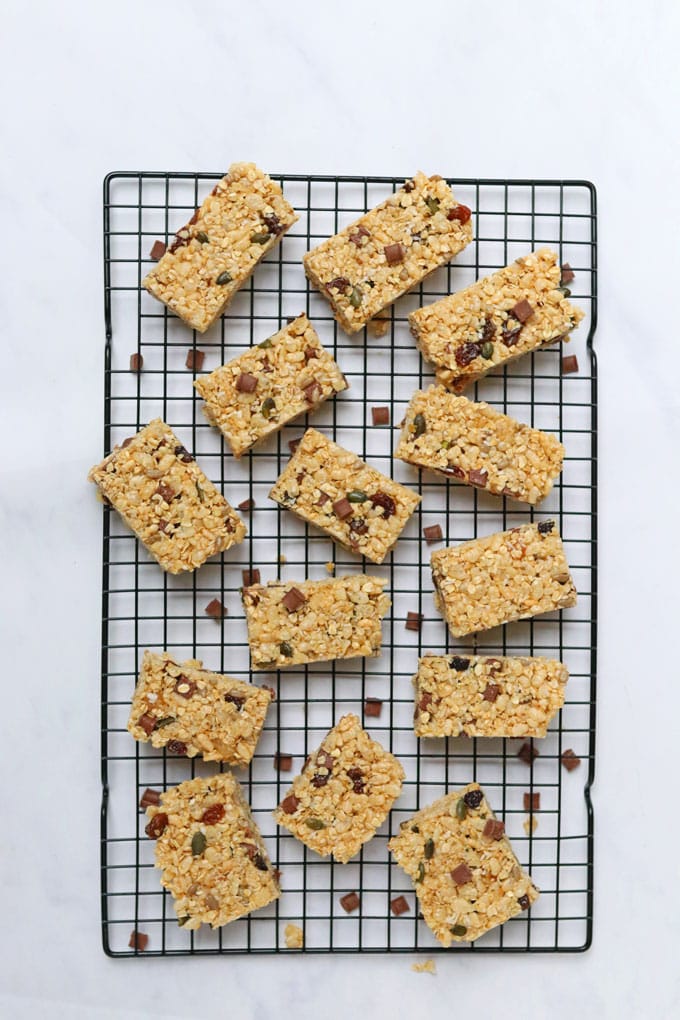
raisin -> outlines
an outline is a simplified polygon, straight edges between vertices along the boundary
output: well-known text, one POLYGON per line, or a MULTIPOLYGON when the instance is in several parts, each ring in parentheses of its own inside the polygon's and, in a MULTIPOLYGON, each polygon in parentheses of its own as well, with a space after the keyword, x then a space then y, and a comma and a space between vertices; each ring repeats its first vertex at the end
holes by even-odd
POLYGON ((365 534, 368 530, 368 526, 363 518, 359 517, 352 517, 348 523, 350 531, 356 534, 361 535, 365 534))
POLYGON ((481 348, 479 344, 474 342, 467 342, 456 349, 455 354, 456 363, 461 367, 466 367, 481 354, 481 348))
POLYGON ((171 754, 175 754, 179 756, 184 756, 187 752, 187 747, 184 742, 177 740, 170 740, 166 746, 166 748, 171 754))
POLYGON ((484 343, 493 339, 495 335, 495 327, 492 320, 489 318, 485 318, 480 337, 480 341, 484 343))
POLYGON ((217 803, 212 805, 205 810, 202 816, 201 821, 207 825, 213 825, 222 820, 225 815, 225 805, 217 803))
POLYGON ((529 897, 525 894, 518 898, 518 903, 520 906, 521 910, 527 910, 530 905, 529 897))
POLYGON ((470 665, 470 658, 458 656, 453 656, 449 662, 449 667, 457 671, 464 671, 468 669, 470 665))
POLYGON ((553 530, 555 525, 555 521, 550 520, 539 522, 538 527, 538 532, 541 534, 547 534, 553 530))
POLYGON ((163 812, 155 814, 145 828, 145 832, 151 839, 158 839, 165 829, 168 823, 168 815, 163 812))
POLYGON ((351 285, 349 280, 344 277, 337 277, 325 284, 326 290, 334 289, 339 291, 344 294, 351 285))
POLYGON ((360 768, 355 767, 347 770, 347 774, 353 785, 353 792, 361 794, 365 792, 365 787, 364 774, 360 768))
POLYGON ((269 233, 277 236, 282 233, 284 228, 277 215, 273 214, 266 214, 262 217, 263 221, 267 227, 269 233))
POLYGON ((327 784, 330 778, 330 774, 323 775, 321 774, 315 774, 310 781, 312 786, 315 788, 321 788, 327 784))
POLYGON ((175 447, 174 453, 182 462, 187 463, 193 461, 192 455, 188 452, 184 446, 180 445, 175 447))
POLYGON ((253 859, 253 863, 258 870, 266 872, 268 868, 267 864, 261 854, 257 853, 253 859))
POLYGON ((482 791, 477 789, 477 790, 468 791, 464 796, 463 800, 468 807, 472 809, 478 808, 483 799, 483 795, 482 791))
POLYGON ((374 507, 381 506, 384 512, 382 518, 387 519, 396 513, 396 505, 394 499, 382 491, 378 491, 369 498, 374 507))
POLYGON ((506 347, 513 347, 518 341, 522 328, 521 325, 514 329, 508 329, 507 326, 503 326, 501 336, 502 341, 506 347))
POLYGON ((243 707, 245 703, 245 697, 240 696, 229 693, 224 696, 225 702, 231 703, 235 705, 238 712, 240 712, 243 707))

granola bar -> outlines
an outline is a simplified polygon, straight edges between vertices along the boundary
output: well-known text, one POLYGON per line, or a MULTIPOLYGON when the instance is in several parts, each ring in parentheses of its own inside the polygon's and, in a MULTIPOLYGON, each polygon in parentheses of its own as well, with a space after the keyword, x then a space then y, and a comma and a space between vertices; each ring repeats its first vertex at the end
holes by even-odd
POLYGON ((462 396, 456 396, 441 386, 431 386, 426 392, 418 391, 413 397, 406 412, 396 457, 419 468, 425 468, 490 492, 495 495, 503 495, 534 505, 547 496, 562 468, 564 447, 554 436, 530 427, 494 410, 487 403, 475 403, 462 396))
POLYGON ((198 659, 177 663, 167 651, 156 654, 146 650, 144 654, 138 682, 134 693, 127 729, 137 741, 150 742, 155 747, 169 747, 174 753, 192 757, 201 755, 205 761, 221 761, 244 767, 252 758, 273 695, 270 690, 204 669, 198 659))
POLYGON ((494 534, 433 552, 431 562, 436 604, 444 616, 454 637, 459 637, 505 623, 572 606, 576 603, 576 591, 565 556, 557 525, 554 520, 546 520, 494 534))
POLYGON ((279 581, 243 587, 243 596, 253 670, 279 669, 304 663, 353 658, 378 656, 381 649, 381 621, 390 605, 390 599, 383 591, 385 580, 365 575, 351 575, 327 581, 283 582, 279 581))
POLYGON ((303 263, 309 279, 330 302, 337 320, 345 331, 351 334, 361 330, 367 322, 436 269, 458 254, 472 239, 471 213, 467 207, 457 203, 446 181, 438 176, 427 177, 419 172, 396 193, 338 234, 326 240, 304 256, 303 263))
POLYGON ((306 315, 302 314, 278 332, 231 362, 196 380, 194 386, 206 402, 204 413, 210 422, 220 429, 237 458, 261 440, 302 414, 309 413, 330 397, 346 389, 348 383, 332 356, 322 347, 317 334, 306 315))
POLYGON ((195 569, 210 557, 242 541, 246 533, 245 525, 166 424, 155 418, 151 423, 114 450, 89 472, 88 478, 98 486, 102 495, 115 509, 164 570, 174 574, 195 569))
POLYGON ((338 862, 345 863, 357 854, 364 843, 371 839, 388 814, 394 802, 401 792, 404 771, 399 761, 366 733, 355 715, 347 714, 329 731, 316 752, 309 756, 303 769, 274 813, 276 821, 312 850, 324 857, 331 855, 338 862))
POLYGON ((567 668, 559 661, 536 657, 493 657, 477 655, 457 655, 449 656, 426 655, 420 658, 417 672, 413 679, 415 694, 414 730, 417 737, 445 737, 463 734, 472 737, 545 737, 550 720, 563 705, 568 674, 567 668))
POLYGON ((336 444, 314 429, 308 429, 269 495, 281 506, 291 510, 298 516, 323 530, 346 549, 361 554, 375 563, 381 563, 392 548, 422 497, 371 467, 353 453, 336 444))
POLYGON ((536 349, 559 340, 569 340, 569 334, 583 318, 584 312, 567 301, 566 289, 561 287, 561 272, 556 254, 548 249, 540 249, 465 289, 415 311, 409 315, 410 328, 424 357, 434 365, 438 381, 458 393, 493 369, 536 349))
POLYGON ((221 314, 248 279, 261 259, 279 242, 280 238, 298 218, 294 210, 284 198, 280 187, 252 163, 235 163, 207 197, 188 223, 180 229, 164 255, 142 282, 147 291, 165 304, 191 327, 203 334, 221 314))
POLYGON ((471 783, 463 789, 446 795, 419 811, 403 824, 400 833, 391 839, 388 846, 399 864, 413 881, 423 918, 441 944, 448 947, 452 942, 473 941, 529 907, 540 895, 530 877, 521 867, 504 832, 504 823, 496 819, 478 783, 471 783))
POLYGON ((225 772, 211 777, 188 780, 162 794, 160 804, 149 806, 146 813, 150 820, 145 832, 155 841, 156 866, 161 870, 161 884, 172 893, 179 924, 185 929, 198 929, 203 922, 216 928, 266 905, 280 896, 280 889, 260 833, 238 782, 231 773, 225 772))

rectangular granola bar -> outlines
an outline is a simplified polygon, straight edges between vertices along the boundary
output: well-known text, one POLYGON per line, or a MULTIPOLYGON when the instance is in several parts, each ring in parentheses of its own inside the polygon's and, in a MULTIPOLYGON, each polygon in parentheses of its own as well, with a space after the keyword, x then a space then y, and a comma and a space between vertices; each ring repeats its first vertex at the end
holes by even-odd
POLYGON ((314 429, 308 429, 290 460, 269 494, 280 506, 289 509, 302 519, 320 528, 345 548, 364 556, 375 563, 381 563, 392 548, 421 499, 419 495, 369 466, 355 454, 341 447, 314 429))
POLYGON ((488 491, 495 495, 503 495, 534 505, 547 496, 562 468, 564 447, 554 436, 531 427, 494 410, 487 403, 477 403, 451 393, 441 386, 431 386, 426 392, 419 391, 413 396, 405 415, 399 444, 395 452, 396 457, 419 468, 424 468, 488 491))
POLYGON ((164 303, 188 325, 202 333, 221 315, 237 291, 247 281, 259 262, 298 218, 294 210, 284 198, 280 187, 252 163, 233 163, 226 175, 213 189, 188 223, 180 229, 164 255, 141 283, 148 292, 164 303))
POLYGON ((477 655, 458 655, 448 656, 426 655, 420 658, 417 672, 413 679, 415 694, 414 730, 417 737, 445 737, 463 734, 473 737, 545 737, 549 722, 563 705, 568 674, 567 668, 559 661, 536 657, 493 657, 477 655))
POLYGON ((452 942, 473 941, 528 908, 538 898, 539 892, 519 863, 504 830, 504 823, 496 819, 478 783, 471 783, 460 791, 452 792, 419 811, 403 824, 400 833, 391 839, 388 846, 399 864, 413 881, 423 918, 441 944, 448 947, 452 942))
POLYGON ((409 316, 410 328, 424 357, 434 365, 438 381, 458 393, 493 369, 538 348, 560 340, 567 340, 585 314, 567 300, 568 290, 561 286, 561 271, 556 254, 548 249, 540 249, 459 292, 412 312, 409 316))
POLYGON ((296 778, 274 814, 276 821, 312 850, 324 857, 331 855, 338 862, 345 863, 357 854, 364 843, 371 839, 388 814, 394 802, 401 792, 404 771, 399 761, 366 733, 355 715, 349 714, 342 717, 326 736, 318 750, 309 756, 301 773, 296 778))
POLYGON ((310 662, 377 656, 381 649, 381 621, 390 605, 390 598, 382 592, 386 582, 381 578, 358 574, 324 581, 284 582, 279 581, 243 587, 243 596, 253 670, 278 669, 310 662))
POLYGON ((149 837, 156 840, 155 861, 161 872, 161 884, 172 893, 179 924, 186 929, 198 929, 203 922, 216 928, 266 905, 280 897, 280 889, 260 833, 238 782, 231 773, 226 772, 209 777, 189 780, 161 794, 161 804, 149 806, 146 813, 150 820, 145 831, 149 837))
POLYGON ((220 429, 237 458, 261 440, 302 414, 309 413, 330 397, 346 389, 348 383, 332 356, 322 347, 317 334, 306 315, 301 314, 281 330, 232 361, 195 381, 194 386, 206 402, 204 413, 210 422, 220 429))
POLYGON ((471 211, 457 202, 445 180, 438 176, 427 177, 419 172, 388 199, 336 235, 323 242, 304 256, 303 263, 309 279, 330 302, 337 320, 345 331, 351 334, 363 328, 367 322, 435 270, 459 253, 472 239, 471 211))
POLYGON ((98 486, 102 495, 115 509, 164 570, 174 574, 195 569, 210 557, 242 541, 247 531, 244 523, 203 472, 169 427, 159 419, 155 420, 114 450, 89 472, 88 478, 98 486))
POLYGON ((554 520, 545 520, 435 551, 431 557, 431 563, 436 605, 443 614, 454 637, 492 628, 501 624, 572 606, 576 603, 576 591, 565 556, 557 525, 554 520))
POLYGON ((270 690, 204 669, 198 659, 177 663, 167 651, 156 654, 146 650, 144 654, 138 682, 134 693, 127 729, 137 741, 150 742, 155 747, 167 747, 172 753, 192 757, 201 755, 205 761, 221 761, 244 767, 252 758, 273 695, 270 690))

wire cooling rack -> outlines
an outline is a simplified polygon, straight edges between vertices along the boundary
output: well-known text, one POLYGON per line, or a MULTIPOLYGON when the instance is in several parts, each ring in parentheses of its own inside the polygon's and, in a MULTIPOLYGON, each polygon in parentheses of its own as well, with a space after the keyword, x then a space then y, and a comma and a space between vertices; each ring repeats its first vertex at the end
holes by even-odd
POLYGON ((592 932, 593 814, 589 793, 594 767, 596 632, 596 358, 591 344, 596 324, 596 200, 594 186, 583 181, 450 180, 458 200, 473 208, 475 239, 456 259, 393 307, 386 336, 346 336, 336 325, 326 302, 308 285, 300 262, 304 252, 388 196, 404 179, 273 175, 301 217, 236 296, 225 316, 202 337, 192 332, 140 287, 155 239, 168 240, 188 219, 222 174, 120 172, 109 175, 104 184, 105 315, 105 453, 157 415, 170 425, 232 505, 252 498, 246 541, 191 575, 166 576, 111 511, 104 511, 103 564, 101 899, 104 949, 112 956, 137 955, 128 945, 133 929, 150 936, 146 955, 287 952, 283 932, 289 921, 303 927, 306 952, 441 950, 419 915, 411 884, 388 854, 387 840, 417 808, 475 779, 480 782, 541 894, 533 908, 477 941, 441 951, 452 953, 578 951, 589 947, 592 932), (161 789, 217 768, 136 744, 125 729, 130 702, 143 649, 168 649, 177 659, 200 658, 208 668, 251 679, 245 624, 239 593, 243 569, 259 568, 263 579, 327 579, 326 562, 334 562, 336 575, 361 571, 364 563, 268 500, 267 493, 289 457, 289 441, 302 435, 308 421, 300 419, 236 463, 202 413, 185 360, 191 348, 205 352, 203 371, 210 371, 270 334, 304 309, 350 381, 350 389, 315 412, 310 423, 422 495, 422 502, 385 564, 369 570, 385 577, 392 595, 381 657, 254 675, 278 689, 251 767, 237 771, 283 883, 281 900, 218 931, 187 932, 178 927, 169 895, 162 892, 139 801, 146 786, 161 789), (578 355, 579 373, 562 375, 560 349, 543 349, 480 381, 472 394, 516 418, 559 435, 567 450, 562 478, 537 512, 392 461, 399 423, 412 393, 433 379, 408 332, 407 315, 413 309, 463 287, 541 245, 549 245, 574 267, 573 299, 587 315, 565 352, 578 355), (447 545, 520 524, 535 517, 557 516, 580 599, 573 609, 496 629, 455 645, 434 606, 424 526, 440 523, 447 545), (570 670, 566 703, 530 767, 516 756, 521 740, 415 740, 411 677, 420 654, 454 650, 561 657, 570 670), (291 779, 334 722, 348 710, 359 714, 370 733, 400 758, 408 777, 391 816, 355 860, 343 866, 320 859, 274 823, 271 813, 291 779), (275 752, 294 755, 293 773, 278 773, 272 765, 275 752), (390 407, 390 427, 372 427, 371 406, 390 407), (205 606, 217 596, 229 611, 222 621, 206 617, 205 606), (579 769, 567 773, 559 759, 569 747, 583 760, 579 769), (338 901, 349 891, 358 891, 361 906, 348 915, 338 901), (529 816, 522 807, 524 792, 540 793, 540 810, 529 816), (364 718, 366 697, 383 700, 380 718, 364 718), (395 918, 389 902, 402 893, 411 910, 395 918), (404 628, 408 611, 424 614, 419 633, 404 628), (131 353, 143 354, 143 371, 132 374, 128 364, 131 353))

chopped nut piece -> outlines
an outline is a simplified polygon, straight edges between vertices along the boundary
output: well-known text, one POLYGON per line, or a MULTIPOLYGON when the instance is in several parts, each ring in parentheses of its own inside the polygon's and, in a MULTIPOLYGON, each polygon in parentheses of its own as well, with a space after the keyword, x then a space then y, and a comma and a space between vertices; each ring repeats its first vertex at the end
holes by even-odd
POLYGON ((581 759, 577 757, 572 749, 567 749, 562 752, 561 758, 561 762, 565 769, 570 772, 577 768, 581 763, 581 759))
POLYGON ((167 248, 166 244, 160 240, 156 240, 153 245, 150 252, 150 258, 154 261, 159 261, 166 252, 167 248))
POLYGON ((195 348, 193 348, 188 351, 186 361, 186 368, 193 371, 201 371, 202 369, 205 357, 205 352, 202 351, 195 348))
POLYGON ((371 408, 373 426, 389 425, 390 417, 389 407, 385 406, 376 407, 371 408))
POLYGON ((405 629, 413 631, 420 631, 422 623, 424 619, 424 615, 413 611, 408 611, 405 625, 405 629))
POLYGON ((131 948, 139 952, 143 952, 146 948, 149 941, 149 937, 147 934, 134 930, 131 933, 128 945, 131 948))
POLYGON ((428 526, 423 529, 423 534, 428 544, 431 544, 443 540, 443 533, 440 524, 428 526))
POLYGON ((130 371, 135 372, 139 372, 142 370, 144 361, 143 357, 141 353, 133 353, 130 357, 130 371))
POLYGON ((395 916, 399 916, 406 912, 410 912, 410 907, 408 902, 404 896, 400 895, 392 900, 390 903, 390 909, 395 916))
POLYGON ((383 702, 379 699, 373 698, 367 698, 364 705, 364 712, 366 716, 373 717, 378 717, 381 715, 383 702))
POLYGON ((569 374, 578 372, 579 368, 577 357, 574 355, 570 355, 562 358, 562 374, 569 374))
POLYGON ((205 608, 205 613, 213 618, 220 619, 227 615, 227 609, 218 598, 214 598, 205 608))
POLYGON ((344 896, 340 898, 340 903, 345 911, 349 914, 358 908, 360 904, 360 898, 357 893, 354 891, 344 895, 344 896))
POLYGON ((242 574, 243 586, 248 587, 254 585, 260 584, 260 571, 257 567, 251 570, 243 570, 242 574))

